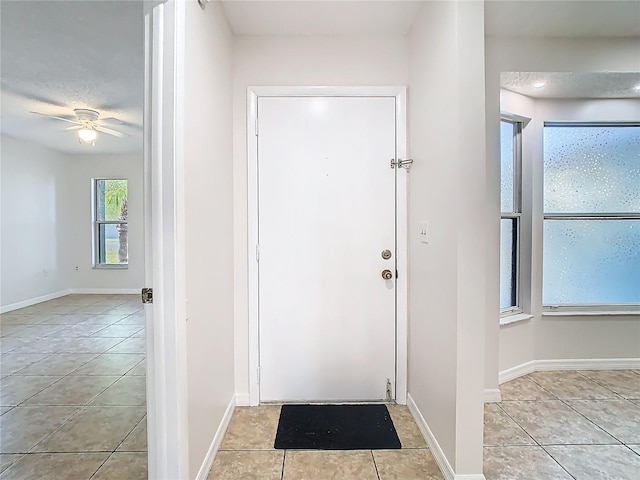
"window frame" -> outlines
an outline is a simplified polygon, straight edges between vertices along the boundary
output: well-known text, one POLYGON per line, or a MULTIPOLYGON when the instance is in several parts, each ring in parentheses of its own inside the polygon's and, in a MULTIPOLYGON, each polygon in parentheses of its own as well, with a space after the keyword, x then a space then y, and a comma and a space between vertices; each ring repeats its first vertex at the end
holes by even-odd
MULTIPOLYGON (((500 308, 500 318, 521 314, 523 313, 522 298, 522 271, 521 267, 522 247, 522 206, 523 202, 522 183, 522 143, 523 119, 503 113, 500 118, 500 126, 504 122, 511 124, 513 129, 513 210, 509 212, 500 212, 500 220, 515 220, 515 226, 514 230, 515 238, 515 246, 513 254, 514 259, 513 264, 512 283, 515 294, 515 305, 503 308, 500 308)), ((502 162, 502 152, 500 152, 500 159, 502 162)))
POLYGON ((119 180, 127 182, 127 199, 129 194, 128 190, 129 182, 128 178, 118 177, 101 177, 99 178, 92 178, 91 182, 92 210, 92 269, 129 269, 129 258, 126 264, 121 263, 115 264, 102 263, 99 261, 100 253, 100 227, 103 225, 117 225, 126 224, 128 233, 128 215, 126 220, 98 220, 98 207, 99 203, 98 198, 98 181, 119 180))
MULTIPOLYGON (((601 314, 640 314, 640 303, 620 304, 612 303, 608 304, 596 303, 589 304, 585 303, 548 304, 542 303, 542 315, 558 316, 584 313, 601 314)), ((640 213, 624 212, 613 213, 609 212, 601 212, 579 213, 572 212, 560 213, 550 213, 545 211, 543 200, 542 209, 543 236, 544 234, 544 223, 548 220, 635 220, 640 221, 640 213)), ((542 141, 543 163, 545 150, 544 139, 544 128, 549 127, 640 127, 640 122, 597 122, 589 121, 585 122, 573 121, 562 122, 552 121, 543 121, 543 129, 542 141)), ((544 190, 545 173, 543 165, 542 170, 542 187, 544 190)), ((542 277, 541 292, 544 298, 544 279, 542 277)), ((544 251, 542 251, 541 263, 544 271, 544 251)))

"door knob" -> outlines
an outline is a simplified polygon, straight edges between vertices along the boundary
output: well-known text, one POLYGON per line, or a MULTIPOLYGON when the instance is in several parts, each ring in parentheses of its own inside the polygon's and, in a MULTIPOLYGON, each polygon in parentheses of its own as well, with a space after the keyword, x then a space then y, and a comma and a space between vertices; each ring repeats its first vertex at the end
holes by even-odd
POLYGON ((382 278, 386 280, 389 280, 393 278, 393 275, 391 271, 387 269, 386 269, 382 271, 382 278))

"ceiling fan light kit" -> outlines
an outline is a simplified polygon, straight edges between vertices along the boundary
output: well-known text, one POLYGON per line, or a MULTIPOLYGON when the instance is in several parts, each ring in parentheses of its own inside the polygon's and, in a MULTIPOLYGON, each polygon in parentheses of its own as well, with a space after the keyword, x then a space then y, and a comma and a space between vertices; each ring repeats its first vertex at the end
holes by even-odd
POLYGON ((38 112, 30 112, 50 118, 74 124, 74 125, 64 130, 78 130, 79 143, 89 144, 94 146, 99 132, 121 138, 129 135, 129 134, 105 127, 100 122, 110 121, 122 124, 125 123, 115 118, 99 119, 99 112, 91 109, 78 108, 73 110, 76 118, 65 118, 57 116, 45 114, 38 112))
POLYGON ((86 143, 95 146, 95 141, 97 137, 97 131, 90 127, 82 128, 78 131, 78 133, 80 143, 86 143))

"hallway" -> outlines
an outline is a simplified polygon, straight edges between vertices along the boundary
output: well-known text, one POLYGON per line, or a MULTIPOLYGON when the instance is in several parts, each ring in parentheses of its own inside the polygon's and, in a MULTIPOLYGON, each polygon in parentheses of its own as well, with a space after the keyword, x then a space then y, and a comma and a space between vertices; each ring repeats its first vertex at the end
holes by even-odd
MULTIPOLYGON (((609 370, 605 371, 571 371, 537 372, 500 385, 503 402, 485 404, 484 451, 484 473, 487 480, 636 480, 640 465, 640 370, 609 370)), ((273 448, 280 410, 280 406, 238 407, 235 412, 209 476, 208 480, 323 480, 329 478, 345 480, 439 480, 444 478, 406 406, 388 405, 389 410, 402 445, 402 450, 350 451, 281 451, 273 448)))
POLYGON ((208 480, 301 480, 325 480, 329 478, 343 479, 372 480, 400 479, 405 480, 439 480, 444 479, 407 407, 398 405, 387 405, 402 445, 402 450, 318 451, 277 450, 273 448, 280 412, 280 406, 267 405, 258 407, 240 407, 236 409, 209 476, 208 480))

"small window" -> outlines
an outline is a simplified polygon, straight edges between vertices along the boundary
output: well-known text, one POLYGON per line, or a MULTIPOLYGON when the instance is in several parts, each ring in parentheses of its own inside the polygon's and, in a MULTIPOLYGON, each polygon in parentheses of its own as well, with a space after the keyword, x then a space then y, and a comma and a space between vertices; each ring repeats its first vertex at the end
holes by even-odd
POLYGON ((625 124, 614 125, 554 124, 546 123, 544 129, 544 232, 543 255, 543 305, 547 307, 610 305, 640 305, 640 126, 625 124))
POLYGON ((100 268, 105 267, 127 268, 128 264, 128 181, 124 179, 95 179, 93 184, 94 200, 94 219, 93 223, 94 249, 94 267, 100 268))
POLYGON ((522 123, 502 119, 501 124, 500 135, 501 143, 501 215, 500 238, 500 307, 502 315, 506 315, 521 312, 520 297, 520 263, 519 259, 520 245, 521 207, 521 135, 522 123))

